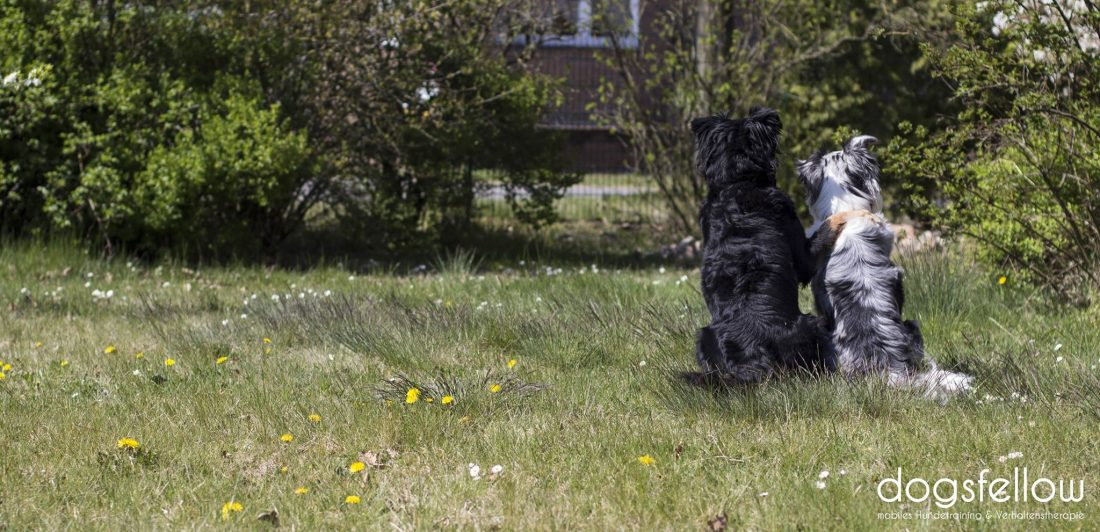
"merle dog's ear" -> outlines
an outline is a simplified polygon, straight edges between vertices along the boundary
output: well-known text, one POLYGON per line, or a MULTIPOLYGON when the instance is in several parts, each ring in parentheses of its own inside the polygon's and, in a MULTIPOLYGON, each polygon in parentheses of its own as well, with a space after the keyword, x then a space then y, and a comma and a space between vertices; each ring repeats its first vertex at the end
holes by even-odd
POLYGON ((810 196, 811 201, 815 200, 819 193, 824 179, 824 167, 822 164, 822 160, 825 153, 824 150, 819 150, 812 155, 808 159, 796 161, 796 167, 800 183, 810 196))
POLYGON ((745 122, 750 137, 755 145, 765 148, 770 151, 774 151, 778 148, 779 140, 779 136, 782 129, 782 124, 778 112, 773 109, 767 108, 753 108, 750 113, 745 122))
POLYGON ((845 144, 843 150, 847 152, 854 150, 868 150, 873 145, 879 142, 878 138, 868 135, 861 135, 849 139, 845 144))

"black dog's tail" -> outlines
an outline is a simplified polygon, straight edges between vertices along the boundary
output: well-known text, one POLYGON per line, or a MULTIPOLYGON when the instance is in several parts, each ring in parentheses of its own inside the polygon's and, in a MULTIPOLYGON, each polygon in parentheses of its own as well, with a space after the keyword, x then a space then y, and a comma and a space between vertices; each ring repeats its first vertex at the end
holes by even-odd
POLYGON ((696 358, 704 378, 719 380, 726 384, 758 382, 767 378, 773 372, 769 353, 763 351, 747 352, 734 341, 720 339, 713 328, 708 326, 700 329, 697 335, 696 348, 696 358))
POLYGON ((796 368, 832 371, 836 369, 836 358, 831 335, 828 329, 825 318, 811 315, 800 315, 796 321, 786 334, 777 341, 777 350, 784 358, 783 362, 789 368, 796 368))
POLYGON ((716 374, 726 369, 725 358, 720 347, 716 336, 712 328, 708 326, 700 329, 697 334, 696 345, 696 359, 701 371, 705 375, 716 374))

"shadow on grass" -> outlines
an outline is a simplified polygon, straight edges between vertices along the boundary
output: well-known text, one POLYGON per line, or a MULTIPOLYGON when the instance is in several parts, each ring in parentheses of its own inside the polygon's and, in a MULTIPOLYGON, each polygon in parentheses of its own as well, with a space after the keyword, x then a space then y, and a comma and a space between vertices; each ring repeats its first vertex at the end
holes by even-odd
POLYGON ((320 265, 337 264, 355 271, 382 271, 397 275, 427 271, 438 271, 457 255, 473 255, 479 271, 495 271, 523 266, 586 267, 594 263, 604 268, 639 269, 678 265, 690 267, 695 264, 679 263, 661 256, 659 247, 679 239, 665 235, 666 230, 642 223, 608 223, 593 221, 567 221, 536 230, 528 227, 490 223, 448 228, 436 236, 421 235, 404 241, 379 239, 342 228, 312 231, 290 238, 266 263, 296 271, 320 265))

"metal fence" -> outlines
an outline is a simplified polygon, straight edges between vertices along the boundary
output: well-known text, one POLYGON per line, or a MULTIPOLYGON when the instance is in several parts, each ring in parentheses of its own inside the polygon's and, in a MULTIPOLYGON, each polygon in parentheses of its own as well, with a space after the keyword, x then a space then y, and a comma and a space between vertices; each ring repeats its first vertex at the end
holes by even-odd
MULTIPOLYGON (((581 182, 568 188, 561 199, 556 202, 555 208, 560 220, 564 222, 582 221, 615 222, 662 222, 665 217, 665 203, 658 190, 646 176, 625 172, 593 172, 582 174, 581 182)), ((507 194, 499 179, 494 179, 498 174, 491 171, 485 173, 483 180, 478 184, 477 201, 480 215, 505 222, 514 219, 514 214, 507 199, 507 194)))

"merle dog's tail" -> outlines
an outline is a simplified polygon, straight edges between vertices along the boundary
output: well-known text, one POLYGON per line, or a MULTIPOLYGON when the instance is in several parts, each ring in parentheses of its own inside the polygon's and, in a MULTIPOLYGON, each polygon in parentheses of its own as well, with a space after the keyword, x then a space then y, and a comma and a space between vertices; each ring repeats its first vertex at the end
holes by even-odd
POLYGON ((909 340, 911 374, 891 375, 889 382, 896 386, 908 386, 921 391, 926 398, 944 401, 949 397, 969 392, 973 389, 973 377, 966 374, 941 369, 936 362, 925 354, 923 337, 918 322, 911 320, 903 321, 909 340), (915 369, 923 365, 923 369, 915 369))

